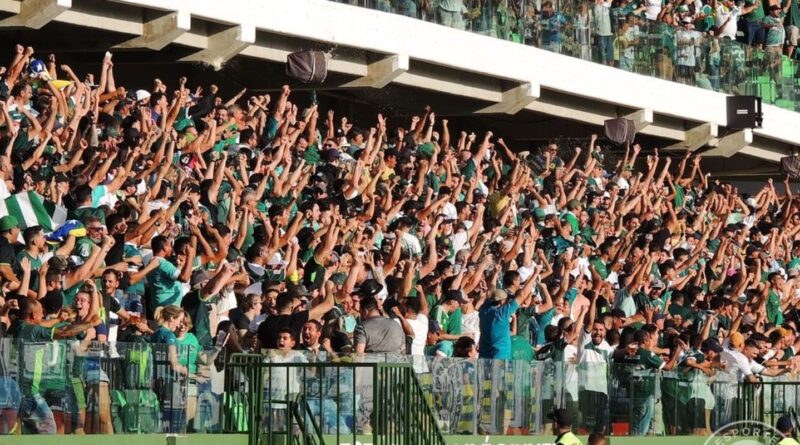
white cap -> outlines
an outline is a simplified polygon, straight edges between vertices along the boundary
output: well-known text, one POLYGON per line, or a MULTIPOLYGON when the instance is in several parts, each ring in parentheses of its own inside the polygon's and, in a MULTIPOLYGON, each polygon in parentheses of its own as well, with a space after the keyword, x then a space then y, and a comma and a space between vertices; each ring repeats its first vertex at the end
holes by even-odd
POLYGON ((150 92, 146 91, 147 90, 140 89, 135 92, 136 97, 136 101, 141 101, 147 99, 149 99, 151 95, 150 92))

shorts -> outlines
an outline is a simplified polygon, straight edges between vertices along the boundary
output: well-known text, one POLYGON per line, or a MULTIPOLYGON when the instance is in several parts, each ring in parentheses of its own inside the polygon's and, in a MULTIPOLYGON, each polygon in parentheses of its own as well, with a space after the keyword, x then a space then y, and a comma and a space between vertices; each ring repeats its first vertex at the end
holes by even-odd
POLYGON ((800 42, 800 27, 791 25, 785 27, 786 38, 790 46, 798 46, 798 42, 800 42))
MULTIPOLYGON (((96 384, 87 385, 86 398, 85 405, 86 403, 86 411, 90 413, 96 413, 100 411, 100 383, 94 383, 96 384)), ((107 383, 104 387, 106 392, 108 392, 108 396, 110 399, 110 389, 107 383)))
POLYGON ((46 434, 56 434, 56 424, 51 410, 43 396, 39 394, 33 394, 26 390, 26 394, 22 396, 20 405, 19 418, 23 428, 23 433, 46 434))
POLYGON ((767 46, 766 49, 767 56, 770 66, 774 66, 779 64, 782 58, 783 51, 782 46, 767 46))
POLYGON ((49 390, 45 390, 42 392, 42 396, 52 411, 57 412, 69 412, 69 403, 67 397, 67 393, 66 389, 51 389, 49 390))
POLYGON ((694 72, 695 68, 694 66, 678 65, 677 68, 677 72, 679 77, 684 78, 694 78, 694 72))

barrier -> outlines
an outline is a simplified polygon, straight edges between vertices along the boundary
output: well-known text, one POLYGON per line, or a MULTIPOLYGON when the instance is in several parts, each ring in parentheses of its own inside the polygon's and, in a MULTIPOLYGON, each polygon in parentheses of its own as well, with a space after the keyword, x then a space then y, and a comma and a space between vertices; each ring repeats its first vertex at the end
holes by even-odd
POLYGON ((789 374, 757 383, 739 383, 724 371, 710 377, 689 368, 657 373, 637 366, 576 363, 568 361, 500 361, 415 357, 393 354, 373 354, 334 358, 297 351, 215 357, 215 350, 195 353, 179 346, 174 357, 166 345, 140 343, 82 344, 78 342, 20 342, 2 338, 0 348, 0 433, 13 435, 43 432, 50 427, 63 434, 86 432, 146 435, 150 434, 221 433, 246 436, 249 443, 271 443, 302 432, 304 444, 338 443, 368 435, 374 441, 437 443, 443 437, 466 436, 546 435, 551 432, 545 414, 555 407, 573 410, 577 434, 602 431, 610 435, 704 435, 737 421, 759 421, 770 425, 800 403, 800 379, 789 374), (37 425, 31 417, 39 407, 47 414, 48 425, 37 425), (190 379, 174 371, 172 357, 182 366, 191 365, 190 379))

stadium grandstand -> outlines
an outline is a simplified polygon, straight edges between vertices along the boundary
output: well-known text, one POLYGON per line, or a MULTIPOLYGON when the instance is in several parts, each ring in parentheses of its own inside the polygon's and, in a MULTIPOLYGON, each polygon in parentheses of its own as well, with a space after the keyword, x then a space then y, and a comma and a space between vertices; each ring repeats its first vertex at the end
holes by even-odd
POLYGON ((374 445, 754 443, 795 445, 800 401, 800 103, 800 8, 794 0, 27 0, 0 0, 0 399, 0 444, 199 444, 374 445))

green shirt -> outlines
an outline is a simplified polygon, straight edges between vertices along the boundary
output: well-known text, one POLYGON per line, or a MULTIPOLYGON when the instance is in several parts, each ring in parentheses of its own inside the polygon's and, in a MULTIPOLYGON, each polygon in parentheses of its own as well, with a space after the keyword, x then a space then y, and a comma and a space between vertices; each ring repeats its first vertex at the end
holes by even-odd
POLYGON ((685 360, 694 359, 696 364, 701 364, 705 361, 705 357, 702 352, 695 350, 690 350, 684 357, 679 367, 682 372, 680 376, 678 397, 681 402, 684 403, 693 398, 701 398, 704 396, 703 387, 706 383, 705 375, 701 371, 687 365, 685 360))
POLYGON ((771 289, 770 289, 768 294, 768 298, 766 306, 767 314, 767 319, 769 323, 776 325, 781 325, 783 322, 783 313, 781 312, 780 301, 780 296, 771 289))
POLYGON ((152 343, 172 345, 177 345, 177 339, 174 332, 163 326, 160 326, 154 333, 151 338, 152 343))
POLYGON ((590 259, 590 263, 595 269, 599 275, 602 280, 606 280, 609 276, 606 265, 603 261, 601 257, 595 256, 590 259))
MULTIPOLYGON (((748 21, 754 22, 761 21, 765 16, 764 7, 763 2, 760 4, 749 13, 742 16, 748 21)), ((744 4, 745 7, 750 7, 755 4, 755 0, 746 0, 744 4)))
POLYGON ((463 179, 467 180, 471 179, 477 171, 477 167, 473 159, 471 157, 466 163, 462 171, 463 179))
POLYGON ((153 299, 151 303, 153 309, 161 306, 174 305, 180 305, 181 301, 181 284, 177 279, 181 273, 176 266, 164 258, 160 258, 159 266, 147 275, 147 282, 152 291, 153 299))
POLYGON ((78 256, 84 262, 90 258, 93 250, 96 245, 92 239, 87 236, 78 239, 75 245, 74 251, 74 255, 78 256))
POLYGON ((102 209, 91 207, 81 207, 76 209, 68 214, 68 219, 75 219, 84 222, 87 217, 92 216, 97 217, 104 226, 105 224, 105 214, 102 209))
POLYGON ((767 47, 772 46, 782 46, 785 40, 785 30, 783 23, 785 14, 781 12, 778 18, 770 15, 762 18, 761 22, 769 26, 766 35, 766 41, 765 43, 767 47))
POLYGON ((49 360, 47 360, 48 344, 52 340, 54 329, 17 321, 12 326, 10 332, 16 339, 20 340, 21 353, 20 356, 21 360, 20 367, 22 371, 20 381, 23 393, 34 394, 39 394, 43 378, 48 367, 49 360), (40 342, 49 342, 44 344, 40 342))
POLYGON ((193 333, 188 333, 181 339, 176 339, 176 343, 178 347, 178 361, 181 365, 186 366, 191 374, 197 374, 197 364, 200 347, 198 340, 193 333))
POLYGON ((786 20, 786 24, 790 26, 800 26, 800 6, 798 6, 798 2, 793 0, 789 9, 789 12, 786 20))
POLYGON ((663 367, 664 361, 652 352, 643 348, 639 348, 638 353, 638 364, 641 368, 633 373, 632 387, 633 393, 630 397, 638 398, 651 397, 655 395, 655 373, 652 371, 658 371, 663 367))
POLYGON ((511 342, 512 360, 517 361, 531 362, 534 358, 533 350, 528 339, 519 335, 511 336, 511 342))

